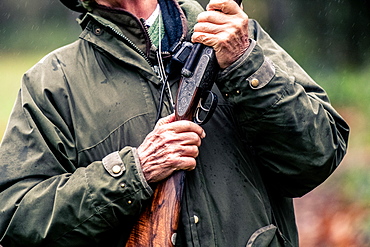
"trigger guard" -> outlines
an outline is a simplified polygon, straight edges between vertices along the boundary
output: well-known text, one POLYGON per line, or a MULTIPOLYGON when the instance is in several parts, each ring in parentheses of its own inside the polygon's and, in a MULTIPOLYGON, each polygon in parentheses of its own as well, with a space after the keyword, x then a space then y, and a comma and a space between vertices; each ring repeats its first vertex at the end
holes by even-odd
POLYGON ((212 91, 208 91, 208 94, 211 94, 212 98, 211 101, 211 105, 209 109, 205 108, 202 104, 203 99, 199 102, 199 106, 196 111, 195 114, 194 118, 194 122, 199 125, 202 125, 207 123, 213 114, 217 106, 218 100, 218 96, 214 93, 212 91), (202 121, 199 117, 199 114, 201 110, 207 113, 204 119, 202 121))

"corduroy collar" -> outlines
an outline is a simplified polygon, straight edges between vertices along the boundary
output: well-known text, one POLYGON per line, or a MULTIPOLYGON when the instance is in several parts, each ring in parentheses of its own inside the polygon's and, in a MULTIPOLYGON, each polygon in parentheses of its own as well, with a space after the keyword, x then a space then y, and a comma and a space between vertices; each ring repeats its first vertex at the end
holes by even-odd
MULTIPOLYGON (((95 4, 92 14, 102 17, 118 26, 121 32, 141 49, 154 64, 156 59, 145 24, 144 25, 145 20, 141 20, 129 12, 119 8, 111 8, 101 5, 95 4)), ((176 2, 171 0, 159 0, 159 4, 161 9, 162 17, 164 21, 165 33, 162 42, 162 51, 170 51, 172 47, 185 37, 187 30, 187 25, 185 25, 182 11, 176 2)))

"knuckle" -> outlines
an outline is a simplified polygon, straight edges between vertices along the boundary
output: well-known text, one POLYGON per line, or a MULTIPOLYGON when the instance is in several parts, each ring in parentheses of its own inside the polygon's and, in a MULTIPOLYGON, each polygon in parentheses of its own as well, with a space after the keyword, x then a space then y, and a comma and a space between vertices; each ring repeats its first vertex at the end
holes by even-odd
POLYGON ((190 154, 192 158, 196 159, 194 158, 198 157, 199 153, 199 151, 198 147, 194 146, 193 147, 191 151, 191 154, 190 154))
POLYGON ((179 160, 179 156, 172 152, 170 153, 168 153, 165 158, 165 162, 164 162, 167 166, 172 167, 176 167, 176 164, 177 166, 179 160))
POLYGON ((203 17, 204 16, 204 12, 200 12, 202 13, 199 13, 197 17, 197 21, 201 20, 203 17))
POLYGON ((222 50, 222 48, 226 47, 229 42, 230 33, 228 32, 224 32, 223 35, 220 35, 217 43, 217 48, 221 50, 222 50))
POLYGON ((196 165, 196 161, 195 158, 192 158, 188 157, 184 162, 183 167, 182 169, 186 170, 190 170, 194 169, 196 165))
POLYGON ((153 131, 153 135, 154 133, 157 137, 161 134, 167 131, 168 130, 167 126, 163 125, 157 125, 155 129, 153 131))
POLYGON ((198 140, 199 137, 197 133, 195 132, 189 132, 188 138, 191 140, 195 140, 194 141, 198 140))
POLYGON ((194 170, 196 166, 196 160, 194 159, 192 159, 192 161, 189 165, 189 170, 194 170))
POLYGON ((184 120, 186 121, 184 121, 184 125, 187 129, 191 129, 192 125, 193 127, 193 122, 189 121, 184 120))
POLYGON ((194 27, 194 31, 193 36, 198 36, 198 32, 202 29, 202 26, 200 22, 199 22, 195 24, 194 27))
POLYGON ((198 134, 194 133, 193 134, 193 140, 192 138, 195 147, 198 148, 201 144, 201 139, 198 134))

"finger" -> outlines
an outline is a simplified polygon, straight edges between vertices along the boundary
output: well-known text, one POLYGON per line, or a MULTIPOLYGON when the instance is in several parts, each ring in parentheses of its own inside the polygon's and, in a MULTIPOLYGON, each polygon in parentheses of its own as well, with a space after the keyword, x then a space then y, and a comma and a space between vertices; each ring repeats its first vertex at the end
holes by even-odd
MULTIPOLYGON (((201 134, 191 131, 177 133, 180 129, 175 127, 180 125, 177 124, 172 126, 171 123, 159 127, 147 135, 142 144, 138 147, 138 151, 142 157, 147 157, 153 156, 157 157, 162 153, 176 153, 177 151, 181 151, 181 146, 188 145, 201 146, 201 140, 206 134, 201 134)), ((202 128, 199 130, 204 132, 202 128)))
POLYGON ((221 42, 220 37, 221 36, 216 36, 215 34, 209 33, 198 32, 194 32, 192 36, 192 42, 195 43, 201 43, 207 46, 215 47, 217 45, 221 42))
POLYGON ((177 161, 177 165, 175 169, 176 170, 194 170, 196 166, 196 162, 195 158, 189 157, 181 157, 181 160, 180 158, 178 163, 177 161))
POLYGON ((176 133, 172 131, 170 131, 162 134, 160 140, 159 138, 157 142, 152 142, 153 149, 154 148, 158 148, 169 149, 173 149, 174 152, 178 151, 178 149, 180 150, 182 149, 177 147, 180 146, 190 146, 188 145, 200 146, 202 140, 200 136, 194 132, 188 132, 176 133))
POLYGON ((194 32, 205 33, 207 33, 216 34, 221 32, 225 30, 224 29, 223 26, 214 24, 213 23, 199 22, 194 26, 194 32))
POLYGON ((198 157, 199 153, 199 149, 198 147, 194 145, 189 145, 191 146, 184 146, 182 151, 181 153, 181 157, 189 157, 194 158, 198 157))
POLYGON ((220 25, 225 24, 226 22, 225 18, 227 19, 229 16, 223 13, 216 11, 206 11, 200 13, 197 18, 197 22, 199 23, 203 22, 212 23, 220 25))
POLYGON ((191 156, 196 157, 198 154, 198 148, 201 144, 201 138, 196 134, 192 132, 187 133, 183 133, 179 134, 171 135, 171 137, 167 137, 163 138, 160 142, 155 142, 151 144, 147 149, 153 153, 150 153, 158 158, 161 156, 172 154, 178 156, 191 156))
POLYGON ((175 114, 172 114, 168 116, 163 118, 159 119, 155 127, 155 128, 159 126, 161 126, 165 124, 170 123, 175 121, 175 114))
POLYGON ((190 121, 184 120, 180 120, 182 121, 177 121, 161 126, 163 132, 164 131, 173 131, 174 133, 191 132, 195 132, 199 137, 203 138, 205 137, 205 133, 202 127, 190 121))
POLYGON ((187 133, 183 133, 178 136, 180 145, 194 145, 198 147, 201 146, 201 137, 197 134, 193 132, 185 132, 187 133))
POLYGON ((211 0, 207 6, 207 8, 206 6, 207 11, 218 11, 222 12, 226 14, 235 14, 239 12, 240 10, 240 6, 233 0, 211 0))

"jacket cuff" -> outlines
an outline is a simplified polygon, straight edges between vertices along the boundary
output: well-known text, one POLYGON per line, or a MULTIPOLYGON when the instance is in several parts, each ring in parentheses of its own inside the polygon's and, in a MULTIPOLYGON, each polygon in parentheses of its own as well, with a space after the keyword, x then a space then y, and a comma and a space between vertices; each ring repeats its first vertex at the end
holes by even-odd
POLYGON ((151 188, 147 182, 142 171, 140 162, 138 158, 136 148, 126 147, 120 151, 114 152, 108 155, 101 160, 105 169, 111 176, 118 179, 122 176, 127 172, 130 172, 142 186, 144 193, 148 196, 152 196, 153 192, 151 188))
POLYGON ((137 181, 139 181, 142 185, 147 195, 150 196, 153 194, 153 191, 147 182, 142 171, 141 165, 138 157, 136 148, 128 147, 126 147, 119 152, 121 158, 124 164, 128 164, 131 166, 137 181))
POLYGON ((143 173, 141 163, 138 156, 136 148, 132 148, 132 153, 134 157, 135 161, 136 168, 137 172, 137 174, 140 180, 144 187, 145 188, 149 191, 148 192, 150 195, 153 194, 152 188, 150 186, 147 182, 147 181, 143 173))
POLYGON ((245 61, 249 56, 254 49, 256 45, 256 41, 251 39, 249 39, 249 42, 250 44, 248 48, 240 58, 236 60, 233 64, 221 71, 220 76, 221 78, 227 76, 235 70, 239 68, 245 61))
POLYGON ((221 72, 218 79, 217 84, 224 97, 228 99, 233 103, 237 103, 237 98, 243 91, 252 89, 253 90, 260 89, 264 87, 272 80, 275 75, 275 69, 274 65, 270 59, 264 56, 262 49, 258 46, 255 40, 250 40, 250 46, 244 54, 232 65, 221 72))
POLYGON ((88 195, 86 198, 87 203, 91 203, 93 210, 92 214, 97 215, 104 218, 105 222, 109 222, 110 225, 115 225, 128 216, 133 216, 138 214, 142 208, 144 202, 152 197, 153 191, 143 178, 141 169, 137 161, 132 147, 125 147, 120 151, 109 154, 100 161, 94 162, 85 168, 86 186, 88 195))

